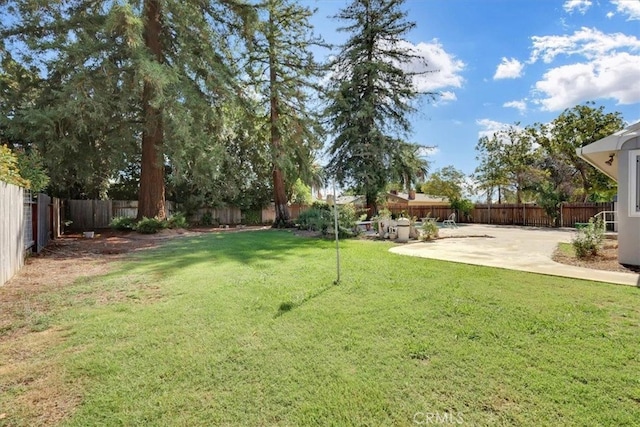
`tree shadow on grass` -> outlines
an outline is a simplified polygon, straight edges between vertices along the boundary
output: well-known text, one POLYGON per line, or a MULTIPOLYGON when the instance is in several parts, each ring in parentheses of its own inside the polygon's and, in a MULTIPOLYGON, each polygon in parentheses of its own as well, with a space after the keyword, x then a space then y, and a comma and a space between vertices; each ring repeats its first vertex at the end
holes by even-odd
POLYGON ((289 301, 282 302, 279 307, 277 312, 274 316, 275 319, 301 306, 315 298, 320 296, 333 287, 338 286, 335 282, 331 284, 321 288, 317 290, 317 291, 306 296, 299 301, 295 302, 289 301))
POLYGON ((332 243, 318 239, 298 237, 286 231, 267 230, 239 233, 218 233, 188 238, 177 239, 128 259, 150 273, 159 273, 163 275, 170 275, 179 270, 200 264, 222 263, 231 261, 243 265, 259 265, 264 262, 275 261, 286 261, 298 259, 304 260, 308 255, 308 250, 325 247, 329 249, 332 243))

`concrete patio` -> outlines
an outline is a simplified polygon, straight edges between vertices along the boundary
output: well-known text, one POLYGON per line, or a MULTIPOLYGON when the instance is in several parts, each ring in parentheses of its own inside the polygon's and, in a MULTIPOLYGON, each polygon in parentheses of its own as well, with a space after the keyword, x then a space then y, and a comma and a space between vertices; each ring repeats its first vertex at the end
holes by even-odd
POLYGON ((419 242, 395 246, 389 250, 397 254, 502 268, 558 276, 640 287, 640 274, 597 270, 561 264, 553 261, 551 257, 558 244, 562 242, 569 243, 575 234, 574 229, 525 228, 521 227, 466 224, 456 228, 440 228, 440 237, 446 237, 432 242, 419 242))

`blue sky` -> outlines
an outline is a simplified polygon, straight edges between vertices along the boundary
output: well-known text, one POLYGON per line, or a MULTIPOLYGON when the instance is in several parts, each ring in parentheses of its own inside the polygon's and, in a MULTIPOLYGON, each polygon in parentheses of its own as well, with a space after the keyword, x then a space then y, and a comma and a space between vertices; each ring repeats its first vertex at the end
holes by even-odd
MULTIPOLYGON (((589 101, 604 106, 606 112, 619 111, 627 123, 640 122, 640 0, 406 0, 405 5, 409 18, 418 25, 406 38, 437 73, 428 74, 417 84, 442 94, 436 102, 422 102, 412 121, 414 125, 413 141, 425 146, 438 146, 428 157, 431 162, 431 171, 451 164, 469 175, 477 165, 475 147, 480 136, 489 135, 507 125, 520 122, 521 126, 552 121, 565 109, 589 101)), ((342 24, 330 18, 348 3, 340 0, 305 0, 304 4, 318 9, 312 20, 316 33, 330 43, 340 44, 348 36, 335 30, 342 24)))

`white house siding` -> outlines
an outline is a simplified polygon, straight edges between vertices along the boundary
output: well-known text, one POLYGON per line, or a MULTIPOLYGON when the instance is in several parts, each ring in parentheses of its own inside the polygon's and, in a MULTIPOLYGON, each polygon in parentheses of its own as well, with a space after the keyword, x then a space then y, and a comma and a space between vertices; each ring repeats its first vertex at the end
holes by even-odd
POLYGON ((629 216, 631 199, 629 160, 630 156, 630 150, 640 149, 640 136, 626 142, 619 153, 618 166, 618 175, 620 178, 618 184, 618 222, 619 230, 623 230, 624 235, 620 235, 618 240, 619 262, 623 264, 640 265, 640 216, 629 216))

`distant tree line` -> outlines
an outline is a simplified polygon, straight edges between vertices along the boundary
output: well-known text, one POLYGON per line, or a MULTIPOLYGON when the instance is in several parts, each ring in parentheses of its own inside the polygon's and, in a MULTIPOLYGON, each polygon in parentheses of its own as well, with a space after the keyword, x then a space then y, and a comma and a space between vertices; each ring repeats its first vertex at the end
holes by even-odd
POLYGON ((163 218, 165 198, 169 197, 189 207, 231 204, 244 208, 256 208, 274 200, 278 226, 289 221, 288 202, 293 197, 301 199, 301 189, 322 184, 325 171, 317 162, 326 139, 332 139, 330 170, 341 181, 362 187, 369 198, 394 176, 412 182, 415 168, 425 168, 415 145, 405 140, 410 130, 406 115, 414 111, 410 101, 418 95, 400 65, 414 57, 397 43, 415 24, 407 21, 399 0, 354 0, 335 17, 349 24, 343 30, 352 35, 331 64, 318 64, 311 53, 314 46, 327 47, 313 32, 308 20, 314 11, 291 0, 240 1, 152 0, 117 2, 111 0, 27 1, 9 0, 1 3, 0 88, 0 140, 13 152, 35 153, 43 161, 40 170, 51 178, 47 187, 51 195, 74 198, 138 198, 140 216, 163 218), (327 69, 333 76, 328 84, 321 84, 327 69))
POLYGON ((419 185, 420 190, 429 194, 446 196, 453 202, 475 195, 485 198, 487 202, 508 203, 537 203, 552 218, 558 218, 561 202, 611 202, 617 191, 617 183, 576 155, 576 149, 592 143, 624 128, 625 124, 619 112, 606 113, 603 106, 596 107, 592 101, 563 111, 555 120, 545 124, 538 123, 522 127, 518 122, 490 135, 480 138, 476 146, 478 166, 472 175, 468 176, 451 165, 433 172, 423 184, 419 185))
MULTIPOLYGON (((310 186, 321 186, 328 175, 344 187, 365 196, 373 216, 378 198, 392 182, 407 190, 419 188, 429 166, 412 136, 410 120, 419 99, 433 99, 437 94, 418 91, 406 64, 421 60, 403 41, 416 24, 408 20, 401 0, 352 0, 336 15, 348 40, 335 50, 315 35, 309 21, 314 11, 293 0, 210 0, 70 0, 66 1, 8 0, 0 3, 0 145, 7 146, 1 158, 12 164, 5 169, 55 196, 69 198, 138 198, 139 216, 163 218, 166 197, 181 203, 188 209, 231 204, 247 210, 275 202, 277 226, 289 224, 288 201, 305 199, 310 186), (335 54, 325 65, 315 60, 321 49, 335 54), (325 147, 329 165, 318 164, 325 147)), ((521 130, 517 125, 478 143, 481 165, 474 176, 484 190, 498 192, 500 200, 514 194, 517 199, 546 196, 546 200, 606 197, 613 185, 575 156, 569 148, 585 144, 621 126, 621 119, 586 106, 569 111, 550 126, 536 125, 521 130)))

